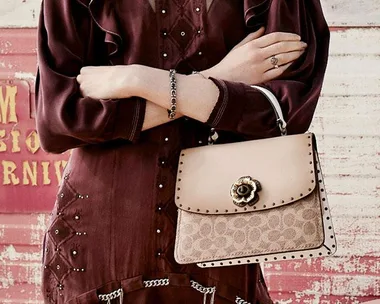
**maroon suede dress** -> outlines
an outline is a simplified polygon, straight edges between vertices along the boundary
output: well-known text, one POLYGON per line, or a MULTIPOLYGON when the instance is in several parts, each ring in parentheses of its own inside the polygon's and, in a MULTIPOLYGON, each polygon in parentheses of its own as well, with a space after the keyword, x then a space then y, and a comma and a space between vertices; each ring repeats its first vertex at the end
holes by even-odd
POLYGON ((116 100, 97 100, 81 96, 76 78, 83 66, 118 65, 135 63, 168 70, 175 67, 178 73, 187 74, 214 66, 239 42, 249 33, 265 24, 267 33, 275 31, 297 32, 308 45, 307 50, 281 78, 262 84, 278 97, 287 121, 289 133, 301 133, 308 129, 319 97, 328 57, 329 31, 318 0, 214 0, 209 7, 210 0, 156 0, 155 11, 147 0, 44 0, 39 23, 38 52, 39 65, 36 86, 37 127, 43 149, 56 154, 72 148, 72 153, 57 194, 49 226, 45 234, 43 250, 43 294, 45 303, 91 304, 96 303, 170 304, 179 303, 231 303, 272 304, 259 265, 202 269, 193 264, 179 266, 173 257, 177 213, 174 198, 177 165, 180 149, 206 145, 210 128, 214 127, 219 133, 218 143, 234 142, 279 135, 271 106, 262 94, 246 84, 212 78, 221 93, 207 122, 203 123, 189 117, 184 117, 142 132, 146 101, 139 97, 116 100))

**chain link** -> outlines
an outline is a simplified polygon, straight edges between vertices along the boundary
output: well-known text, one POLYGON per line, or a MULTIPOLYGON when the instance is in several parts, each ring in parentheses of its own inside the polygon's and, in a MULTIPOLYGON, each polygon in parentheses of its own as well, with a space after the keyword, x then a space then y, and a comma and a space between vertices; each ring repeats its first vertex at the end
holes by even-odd
POLYGON ((109 303, 113 300, 120 297, 121 298, 123 294, 123 289, 121 288, 119 289, 107 294, 102 294, 98 295, 99 300, 102 301, 109 303))
POLYGON ((252 304, 248 302, 237 296, 236 297, 235 303, 238 304, 252 304))
POLYGON ((203 304, 206 304, 207 296, 209 294, 211 295, 210 304, 214 304, 216 287, 205 287, 197 282, 193 280, 191 280, 190 283, 191 283, 191 287, 200 292, 203 294, 204 294, 203 304))
POLYGON ((169 285, 169 279, 167 278, 163 279, 159 279, 143 281, 144 287, 147 288, 154 287, 165 286, 169 285))
POLYGON ((215 292, 216 288, 214 287, 205 287, 203 286, 197 282, 193 280, 191 280, 191 287, 204 294, 211 294, 215 292))

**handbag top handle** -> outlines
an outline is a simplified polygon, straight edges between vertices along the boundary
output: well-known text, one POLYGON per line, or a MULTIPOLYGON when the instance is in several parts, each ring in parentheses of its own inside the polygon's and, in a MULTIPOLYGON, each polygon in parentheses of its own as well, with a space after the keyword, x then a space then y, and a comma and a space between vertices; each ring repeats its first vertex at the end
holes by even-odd
POLYGON ((287 131, 286 127, 287 125, 284 119, 282 111, 279 103, 276 97, 272 92, 265 88, 259 86, 253 85, 251 85, 251 87, 256 89, 265 95, 268 100, 272 106, 274 110, 276 117, 276 122, 280 130, 282 135, 286 135, 287 131))
MULTIPOLYGON (((276 117, 276 122, 280 130, 282 136, 287 135, 287 123, 286 123, 279 103, 276 97, 272 92, 265 88, 255 85, 251 85, 252 88, 254 88, 262 93, 267 99, 270 103, 275 113, 276 117)), ((218 135, 215 129, 216 128, 212 128, 211 127, 208 141, 208 145, 213 145, 217 139, 218 135)))

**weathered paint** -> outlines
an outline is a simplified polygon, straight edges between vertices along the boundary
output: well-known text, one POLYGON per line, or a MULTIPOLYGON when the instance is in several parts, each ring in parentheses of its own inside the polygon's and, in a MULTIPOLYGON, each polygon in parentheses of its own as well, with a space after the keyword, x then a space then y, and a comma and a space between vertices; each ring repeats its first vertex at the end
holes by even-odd
POLYGON ((35 127, 33 116, 33 110, 29 83, 24 80, 0 80, 0 191, 0 195, 2 202, 0 206, 0 212, 10 212, 41 211, 48 210, 51 205, 50 202, 43 200, 44 197, 53 197, 61 178, 62 171, 66 163, 68 154, 54 155, 47 156, 41 149, 39 139, 35 127))
MULTIPOLYGON (((332 258, 272 263, 265 264, 265 273, 272 297, 277 303, 286 304, 294 303, 315 304, 354 304, 380 297, 380 130, 380 71, 379 67, 380 49, 380 0, 357 1, 339 0, 322 0, 327 20, 333 28, 329 63, 321 99, 311 129, 318 135, 318 146, 324 171, 334 223, 337 232, 338 248, 337 255, 332 258)), ((22 213, 0 213, 0 303, 41 303, 40 284, 40 268, 42 236, 49 218, 49 213, 34 213, 40 205, 47 212, 55 201, 52 193, 51 198, 46 200, 40 197, 40 202, 26 205, 22 213)), ((36 57, 35 29, 26 29, 36 26, 40 0, 3 0, 0 9, 0 27, 8 29, 0 29, 0 80, 28 81, 31 94, 33 98, 33 82, 35 77, 36 57)), ((16 199, 5 201, 0 195, 0 209, 24 204, 16 199)), ((44 154, 41 158, 51 158, 44 154)))

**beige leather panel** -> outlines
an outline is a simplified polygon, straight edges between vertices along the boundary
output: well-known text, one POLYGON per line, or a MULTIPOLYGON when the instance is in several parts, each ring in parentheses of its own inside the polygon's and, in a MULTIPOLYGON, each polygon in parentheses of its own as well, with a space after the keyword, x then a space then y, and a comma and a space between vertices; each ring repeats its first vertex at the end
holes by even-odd
POLYGON ((207 214, 222 214, 250 212, 274 208, 285 205, 305 197, 313 191, 316 184, 312 137, 311 133, 293 135, 236 143, 207 146, 186 149, 182 150, 177 176, 177 183, 175 201, 179 208, 191 212, 207 214), (242 176, 250 176, 254 179, 259 181, 262 189, 258 193, 259 199, 256 205, 239 207, 235 205, 230 194, 230 190, 233 184, 242 176))

